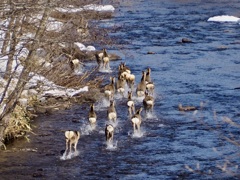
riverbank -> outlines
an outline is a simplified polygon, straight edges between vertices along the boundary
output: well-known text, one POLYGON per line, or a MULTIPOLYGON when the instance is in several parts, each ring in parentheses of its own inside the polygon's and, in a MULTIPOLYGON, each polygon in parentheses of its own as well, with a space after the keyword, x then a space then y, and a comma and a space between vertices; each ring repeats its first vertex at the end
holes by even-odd
MULTIPOLYGON (((59 35, 64 36, 62 40, 55 43, 51 43, 37 48, 34 53, 31 64, 32 71, 28 76, 32 76, 25 86, 16 102, 16 106, 10 114, 3 117, 0 124, 0 137, 3 137, 1 147, 6 148, 5 143, 9 144, 12 140, 24 137, 27 133, 32 132, 32 128, 31 124, 32 120, 40 114, 50 114, 70 108, 73 104, 79 104, 87 102, 95 102, 98 98, 102 96, 100 86, 104 77, 103 75, 97 75, 97 61, 95 67, 91 68, 85 68, 85 65, 92 61, 96 62, 95 54, 101 52, 101 47, 98 51, 93 45, 85 46, 82 42, 89 44, 94 43, 97 39, 92 39, 93 33, 98 33, 98 38, 103 36, 101 33, 93 31, 92 27, 88 26, 89 22, 99 19, 106 19, 111 18, 114 12, 114 7, 110 5, 86 5, 80 8, 76 6, 61 8, 56 8, 50 15, 44 39, 54 42, 59 35), (78 65, 76 68, 71 65, 73 59, 77 59, 78 65), (68 36, 69 29, 72 32, 71 36, 68 36), (65 43, 68 41, 72 41, 72 43, 65 43)), ((30 50, 30 45, 27 44, 19 54, 16 64, 12 63, 16 70, 13 73, 11 79, 7 80, 1 78, 0 90, 2 99, 0 109, 0 113, 4 112, 8 98, 13 90, 17 88, 19 77, 23 70, 28 64, 24 62, 30 50)), ((34 30, 33 24, 41 21, 40 14, 34 14, 32 18, 28 18, 29 24, 23 24, 24 33, 34 34, 34 30)), ((5 71, 4 67, 7 67, 8 55, 1 57, 1 72, 5 71)), ((116 60, 121 57, 110 53, 110 60, 116 60)))

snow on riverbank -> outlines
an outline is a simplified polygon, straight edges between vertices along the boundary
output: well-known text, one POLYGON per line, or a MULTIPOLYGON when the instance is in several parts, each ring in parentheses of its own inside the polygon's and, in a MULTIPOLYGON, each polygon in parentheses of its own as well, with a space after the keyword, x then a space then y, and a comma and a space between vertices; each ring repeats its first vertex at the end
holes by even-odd
POLYGON ((58 12, 67 13, 73 13, 80 12, 84 10, 91 10, 101 12, 114 12, 115 10, 115 8, 111 5, 103 5, 89 4, 91 5, 86 5, 82 7, 78 8, 72 7, 71 6, 64 8, 56 8, 56 10, 60 11, 58 12))
POLYGON ((29 87, 34 86, 36 86, 38 82, 42 82, 44 84, 41 87, 43 92, 42 92, 41 96, 55 96, 57 97, 62 96, 71 97, 81 92, 87 92, 88 90, 88 86, 82 87, 84 88, 77 89, 67 88, 57 85, 52 82, 48 80, 44 77, 40 75, 36 75, 32 77, 28 84, 29 87))

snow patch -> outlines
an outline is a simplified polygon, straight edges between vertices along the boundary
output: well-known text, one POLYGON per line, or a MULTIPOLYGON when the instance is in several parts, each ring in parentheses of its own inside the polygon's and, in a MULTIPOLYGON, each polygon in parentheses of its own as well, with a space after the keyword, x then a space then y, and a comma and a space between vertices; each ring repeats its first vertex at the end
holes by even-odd
POLYGON ((240 18, 233 16, 226 15, 222 15, 220 16, 215 16, 211 17, 206 21, 215 22, 240 22, 240 18))
POLYGON ((103 12, 114 12, 115 8, 111 5, 101 5, 92 4, 84 6, 84 9, 87 10, 91 10, 103 12))
POLYGON ((87 48, 84 44, 77 42, 73 43, 80 49, 78 50, 85 51, 94 51, 97 49, 93 46, 87 46, 87 48))
POLYGON ((75 8, 72 6, 71 6, 64 8, 56 8, 57 11, 64 13, 75 13, 80 12, 84 10, 91 10, 101 12, 114 12, 115 10, 115 8, 111 5, 105 5, 89 4, 91 5, 86 5, 81 8, 75 8))

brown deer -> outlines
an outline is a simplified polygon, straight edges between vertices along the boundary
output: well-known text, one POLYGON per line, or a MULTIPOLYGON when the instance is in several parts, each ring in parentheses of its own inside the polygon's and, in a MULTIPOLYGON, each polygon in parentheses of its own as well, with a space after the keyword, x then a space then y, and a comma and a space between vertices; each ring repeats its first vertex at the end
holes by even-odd
POLYGON ((141 81, 138 85, 136 91, 138 97, 140 97, 144 96, 146 89, 146 72, 144 71, 142 71, 142 76, 141 81))
POLYGON ((110 101, 110 106, 109 106, 107 111, 108 119, 109 121, 113 120, 111 121, 116 122, 117 117, 117 113, 115 107, 115 102, 114 101, 110 101))
POLYGON ((129 115, 132 116, 133 113, 135 113, 135 105, 133 100, 132 99, 132 93, 130 90, 128 93, 128 99, 127 103, 129 115))
POLYGON ((78 141, 80 137, 80 132, 78 131, 72 131, 68 130, 70 131, 65 131, 66 145, 66 149, 64 154, 66 155, 70 153, 72 153, 72 146, 74 146, 74 152, 78 151, 77 150, 77 147, 78 141))
POLYGON ((110 84, 106 85, 104 88, 104 92, 107 97, 109 100, 113 100, 113 99, 115 92, 115 78, 114 77, 110 77, 110 84))
POLYGON ((106 142, 109 143, 113 141, 114 131, 114 127, 113 126, 109 124, 110 125, 106 125, 105 130, 105 132, 106 142))
POLYGON ((140 132, 140 128, 142 120, 141 114, 142 108, 141 108, 139 109, 138 109, 134 115, 133 115, 131 119, 133 126, 134 133, 139 132, 140 132))
POLYGON ((89 120, 91 127, 94 127, 96 124, 97 117, 96 113, 94 109, 94 104, 91 104, 90 106, 89 115, 88 113, 89 120))

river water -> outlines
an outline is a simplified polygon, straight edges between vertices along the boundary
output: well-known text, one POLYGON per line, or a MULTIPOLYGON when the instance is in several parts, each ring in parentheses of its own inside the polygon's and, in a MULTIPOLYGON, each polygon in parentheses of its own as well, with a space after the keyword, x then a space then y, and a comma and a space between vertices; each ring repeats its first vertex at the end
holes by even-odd
MULTIPOLYGON (((240 17, 240 1, 236 0, 223 1, 157 0, 149 1, 122 1, 112 19, 104 20, 99 24, 103 27, 112 29, 110 34, 115 40, 114 45, 108 47, 109 51, 119 54, 136 76, 136 83, 140 81, 142 71, 148 67, 152 68, 152 79, 155 84, 155 104, 153 113, 143 114, 143 120, 140 134, 134 136, 132 126, 127 114, 126 99, 116 96, 115 100, 117 107, 118 118, 115 127, 114 143, 112 147, 108 147, 105 142, 104 130, 107 120, 106 111, 108 103, 103 99, 95 104, 98 115, 98 121, 96 129, 91 131, 87 121, 88 105, 77 105, 69 110, 46 116, 41 116, 34 121, 36 135, 30 135, 30 142, 22 141, 10 145, 5 153, 1 153, 1 179, 9 179, 13 178, 26 179, 37 177, 45 179, 238 179, 240 175, 239 165, 240 161, 239 151, 240 97, 240 81, 240 42, 239 23, 220 22, 207 22, 208 18, 218 15, 231 15, 240 17), (63 131, 67 129, 80 130, 81 136, 78 146, 79 154, 71 159, 61 160, 62 153, 65 148, 65 141, 63 131), (198 111, 184 112, 178 111, 178 103, 199 107, 198 111), (181 43, 182 38, 189 38, 193 43, 181 43), (149 55, 148 52, 155 52, 149 55)), ((116 61, 110 63, 111 71, 106 74, 106 84, 109 76, 117 76, 117 67, 121 61, 116 61)), ((134 97, 137 108, 143 105, 141 99, 134 97)))

